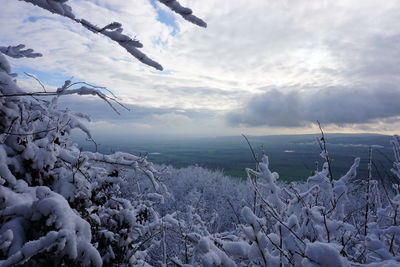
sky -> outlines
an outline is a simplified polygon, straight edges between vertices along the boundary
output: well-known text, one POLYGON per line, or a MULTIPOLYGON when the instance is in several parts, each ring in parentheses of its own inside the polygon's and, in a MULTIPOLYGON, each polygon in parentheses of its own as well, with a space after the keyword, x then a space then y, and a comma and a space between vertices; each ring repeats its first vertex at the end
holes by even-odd
POLYGON ((130 110, 119 109, 121 115, 117 114, 102 101, 94 97, 64 97, 60 99, 60 107, 88 114, 92 119, 88 126, 96 136, 218 136, 243 134, 256 135, 318 133, 315 122, 319 120, 327 132, 350 132, 392 134, 400 133, 400 2, 396 0, 251 0, 186 0, 179 3, 192 9, 196 15, 207 22, 208 27, 204 29, 187 22, 155 0, 69 0, 69 4, 78 18, 84 18, 101 27, 113 21, 121 22, 125 33, 140 40, 144 46, 141 51, 164 66, 162 73, 140 63, 121 47, 104 37, 90 32, 71 20, 50 13, 23 1, 0 0, 0 46, 23 44, 44 55, 39 59, 10 59, 14 72, 19 73, 18 84, 27 90, 42 90, 36 82, 23 73, 28 72, 38 77, 49 90, 54 90, 66 80, 83 81, 110 89, 130 110))

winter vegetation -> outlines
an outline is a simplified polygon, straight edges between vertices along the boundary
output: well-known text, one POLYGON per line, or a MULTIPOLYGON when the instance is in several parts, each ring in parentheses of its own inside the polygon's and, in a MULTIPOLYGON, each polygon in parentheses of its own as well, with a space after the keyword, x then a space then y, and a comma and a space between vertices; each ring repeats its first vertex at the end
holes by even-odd
MULTIPOLYGON (((21 45, 0 48, 0 266, 219 266, 398 266, 400 261, 400 137, 394 136, 392 144, 395 158, 391 171, 397 180, 395 184, 390 183, 387 175, 374 163, 374 149, 369 149, 368 174, 365 178, 357 175, 360 159, 355 158, 344 176, 333 177, 330 156, 323 131, 317 141, 324 165, 304 182, 286 184, 279 182, 279 174, 270 169, 268 155, 254 156, 255 169, 246 169, 247 181, 232 180, 221 173, 194 166, 183 169, 154 165, 144 157, 118 152, 109 155, 81 150, 68 137, 73 130, 83 131, 89 140, 94 141, 84 122, 88 117, 82 114, 56 108, 59 97, 72 94, 98 96, 114 109, 119 103, 112 94, 99 87, 67 81, 54 92, 32 92, 19 86, 6 57, 19 58, 23 57, 34 58, 41 55, 21 45)), ((161 70, 162 66, 139 51, 141 43, 123 34, 121 24, 114 22, 101 28, 83 19, 77 19, 66 0, 24 0, 30 3, 75 21, 92 32, 104 35, 120 45, 141 62, 161 70)), ((189 21, 205 28, 204 22, 174 0, 158 0, 189 21)))

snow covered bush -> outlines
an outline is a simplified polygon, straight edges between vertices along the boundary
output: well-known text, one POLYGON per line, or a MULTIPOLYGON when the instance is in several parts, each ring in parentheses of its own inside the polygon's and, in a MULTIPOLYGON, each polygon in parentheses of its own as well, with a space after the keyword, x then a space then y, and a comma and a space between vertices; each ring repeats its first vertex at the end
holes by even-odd
MULTIPOLYGON (((357 177, 357 169, 361 160, 357 157, 347 173, 338 179, 331 179, 328 162, 302 185, 294 184, 283 186, 277 184, 278 174, 270 171, 268 156, 263 157, 256 170, 247 169, 249 179, 252 183, 256 198, 255 204, 242 208, 241 215, 242 221, 237 230, 230 233, 214 234, 201 241, 199 252, 203 257, 203 265, 208 266, 228 266, 239 265, 272 266, 346 266, 360 265, 377 266, 396 266, 400 265, 399 210, 399 186, 394 184, 394 191, 390 191, 381 183, 372 177, 372 150, 370 150, 369 173, 368 177, 357 177), (212 244, 218 244, 216 249, 212 244)), ((399 142, 397 135, 393 140, 394 151, 398 154, 399 142)), ((398 155, 392 171, 397 175, 398 155)), ((327 161, 326 146, 321 156, 327 161)))
MULTIPOLYGON (((122 153, 110 155, 81 151, 65 137, 74 129, 81 129, 91 138, 90 133, 80 120, 81 114, 57 110, 57 101, 66 91, 82 94, 96 92, 95 89, 84 87, 68 90, 61 87, 50 101, 36 98, 18 87, 10 74, 10 68, 2 68, 0 79, 0 111, 2 118, 0 125, 0 193, 0 216, 1 266, 8 266, 27 262, 41 264, 59 265, 73 263, 85 266, 94 265, 99 267, 103 263, 118 264, 132 262, 142 262, 144 258, 141 248, 135 246, 148 236, 149 226, 154 217, 152 208, 141 199, 131 201, 121 198, 119 185, 122 181, 116 168, 122 166, 130 169, 132 175, 137 172, 143 172, 154 185, 154 192, 160 187, 157 181, 158 172, 145 159, 122 153)), ((8 66, 2 54, 2 66, 8 66)), ((9 51, 17 51, 18 49, 10 47, 9 51)), ((99 92, 100 97, 106 97, 99 92)))
MULTIPOLYGON (((126 265, 146 265, 149 260, 147 250, 154 235, 162 225, 153 206, 157 201, 152 198, 165 188, 158 181, 159 172, 144 158, 120 152, 110 155, 82 151, 67 138, 74 128, 83 131, 89 140, 93 140, 89 130, 81 120, 89 118, 85 115, 57 109, 57 104, 59 97, 73 94, 98 96, 113 108, 114 98, 103 93, 97 88, 84 83, 73 83, 68 80, 54 92, 32 92, 19 87, 11 68, 5 56, 16 58, 26 57, 34 58, 42 55, 29 49, 24 50, 24 45, 0 47, 0 225, 0 266, 10 266, 24 264, 44 266, 54 266, 69 265, 77 266, 126 265), (120 186, 124 178, 120 173, 131 176, 143 173, 153 186, 152 191, 126 199, 121 197, 120 186), (43 96, 51 96, 50 100, 44 99, 43 96)), ((162 71, 162 66, 139 51, 141 43, 122 33, 123 29, 120 23, 114 22, 100 28, 84 19, 77 19, 66 0, 26 0, 34 5, 75 21, 94 33, 99 33, 118 43, 141 62, 162 71)), ((200 26, 207 27, 204 22, 192 14, 192 10, 182 7, 176 0, 160 1, 187 20, 200 26)))

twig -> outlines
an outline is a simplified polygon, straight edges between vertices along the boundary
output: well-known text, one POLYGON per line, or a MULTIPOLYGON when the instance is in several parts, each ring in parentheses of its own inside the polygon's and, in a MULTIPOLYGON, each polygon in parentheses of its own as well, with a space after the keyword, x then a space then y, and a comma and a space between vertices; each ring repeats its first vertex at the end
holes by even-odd
POLYGON ((251 151, 254 159, 257 165, 258 168, 258 166, 259 160, 258 160, 254 151, 247 137, 243 134, 242 135, 245 139, 247 143, 248 144, 251 151))
POLYGON ((321 136, 320 141, 321 141, 323 145, 321 147, 321 143, 319 143, 320 145, 321 150, 324 152, 324 157, 328 165, 328 167, 330 182, 333 183, 333 176, 331 168, 331 160, 328 154, 327 148, 326 146, 326 142, 323 130, 321 125, 319 121, 317 119, 317 123, 321 132, 321 136))
POLYGON ((26 72, 24 72, 24 74, 34 79, 40 84, 44 91, 44 92, 48 92, 47 91, 45 88, 45 87, 39 79, 33 75, 26 72))
POLYGON ((50 129, 48 129, 44 130, 30 133, 18 133, 4 132, 0 134, 4 134, 18 136, 26 136, 33 135, 41 133, 48 132, 55 130, 57 130, 57 127, 54 128, 50 129))
POLYGON ((371 178, 372 180, 372 148, 370 145, 369 150, 369 154, 368 169, 367 188, 366 198, 366 202, 365 217, 364 215, 365 220, 364 231, 364 235, 367 236, 368 221, 369 205, 370 184, 370 182, 371 178))
MULTIPOLYGON (((256 163, 256 171, 258 171, 259 165, 259 160, 258 160, 256 155, 247 137, 243 134, 242 135, 245 139, 252 153, 254 159, 256 163)), ((256 211, 257 194, 255 190, 254 192, 253 203, 253 213, 257 212, 256 211)), ((247 173, 247 174, 250 179, 249 173, 247 173)), ((257 182, 255 178, 255 182, 257 185, 257 182)))
POLYGON ((242 223, 241 222, 240 218, 234 208, 230 200, 228 198, 227 201, 229 204, 236 217, 238 221, 238 224, 242 223))

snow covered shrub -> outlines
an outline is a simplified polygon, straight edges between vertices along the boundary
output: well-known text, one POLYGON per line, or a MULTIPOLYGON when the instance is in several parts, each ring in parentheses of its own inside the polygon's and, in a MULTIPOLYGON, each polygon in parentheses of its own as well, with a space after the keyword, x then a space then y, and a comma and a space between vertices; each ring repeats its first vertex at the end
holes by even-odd
MULTIPOLYGON (((240 233, 234 232, 230 235, 223 236, 215 234, 206 240, 213 240, 213 244, 219 244, 213 253, 213 246, 204 240, 201 246, 207 248, 199 251, 203 256, 203 264, 207 266, 233 266, 226 258, 233 260, 238 265, 275 266, 348 266, 354 265, 383 266, 398 266, 400 262, 399 254, 400 250, 399 225, 399 190, 396 184, 394 194, 381 189, 378 181, 373 179, 372 172, 372 157, 370 152, 369 169, 369 176, 357 180, 357 169, 360 161, 357 157, 349 171, 337 180, 331 179, 328 162, 324 163, 323 169, 307 179, 306 187, 302 189, 294 184, 282 187, 277 184, 276 180, 279 176, 269 170, 269 163, 267 155, 263 157, 256 170, 247 169, 249 179, 252 183, 256 196, 255 206, 244 207, 241 212, 242 224, 238 225, 240 233)), ((393 142, 395 154, 399 148, 397 136, 393 142)), ((327 161, 327 150, 325 146, 322 156, 327 161)), ((398 161, 393 164, 396 168, 398 161)))
MULTIPOLYGON (((24 265, 53 266, 70 265, 74 266, 129 265, 138 265, 145 266, 149 260, 147 250, 151 246, 149 242, 163 225, 153 207, 158 201, 153 198, 165 188, 158 181, 159 172, 144 158, 120 152, 110 155, 82 151, 67 139, 72 130, 77 129, 83 131, 91 141, 91 134, 81 120, 88 119, 85 115, 57 109, 58 98, 64 95, 95 95, 101 98, 112 107, 113 98, 107 96, 96 88, 85 83, 73 83, 68 80, 54 92, 28 92, 18 86, 5 55, 16 58, 27 57, 31 58, 42 56, 29 49, 23 51, 24 45, 0 47, 0 266, 24 265), (127 176, 136 176, 139 172, 144 174, 153 186, 149 193, 128 199, 122 198, 120 185, 127 176), (41 96, 51 96, 51 100, 45 100, 41 96)), ((114 22, 100 28, 84 19, 77 19, 66 0, 24 0, 41 8, 73 20, 94 33, 99 33, 118 43, 141 62, 162 71, 162 66, 149 58, 138 50, 143 44, 122 33, 123 29, 120 23, 114 22)), ((187 20, 200 26, 207 27, 204 22, 192 14, 192 10, 182 7, 176 0, 160 1, 187 20)))
MULTIPOLYGON (((66 93, 74 92, 80 94, 95 92, 94 89, 84 87, 70 90, 57 90, 56 96, 49 101, 36 98, 20 89, 12 78, 9 68, 2 68, 0 74, 0 111, 2 118, 0 122, 0 210, 1 223, 0 232, 1 249, 0 256, 2 267, 27 262, 41 264, 60 265, 74 262, 83 266, 92 265, 100 266, 103 262, 117 264, 139 261, 145 256, 137 245, 141 239, 147 238, 149 225, 153 219, 151 206, 147 205, 140 198, 133 202, 119 197, 121 179, 116 168, 122 166, 131 170, 131 176, 136 172, 143 172, 152 182, 156 191, 159 187, 157 180, 158 172, 145 159, 122 153, 110 155, 81 151, 65 137, 76 127, 85 132, 90 139, 90 133, 80 120, 81 115, 57 110, 57 99, 66 93)), ((8 66, 2 54, 2 66, 8 66)), ((8 50, 15 52, 19 49, 12 47, 8 50)), ((30 52, 24 51, 29 55, 36 55, 30 52)), ((105 97, 99 92, 95 93, 105 97)))

